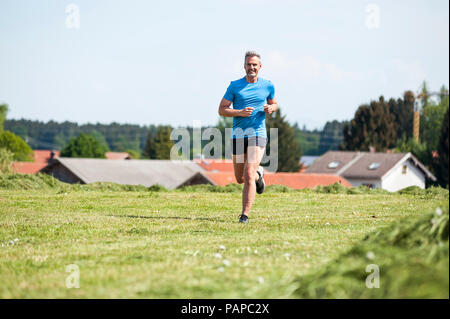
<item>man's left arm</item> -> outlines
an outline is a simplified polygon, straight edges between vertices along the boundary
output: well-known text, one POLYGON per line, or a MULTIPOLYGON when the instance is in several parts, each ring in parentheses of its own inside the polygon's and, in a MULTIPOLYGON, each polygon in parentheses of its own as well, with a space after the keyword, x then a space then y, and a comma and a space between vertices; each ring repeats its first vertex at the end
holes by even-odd
POLYGON ((278 105, 274 96, 272 99, 267 99, 267 104, 264 105, 264 112, 269 115, 278 110, 278 105))

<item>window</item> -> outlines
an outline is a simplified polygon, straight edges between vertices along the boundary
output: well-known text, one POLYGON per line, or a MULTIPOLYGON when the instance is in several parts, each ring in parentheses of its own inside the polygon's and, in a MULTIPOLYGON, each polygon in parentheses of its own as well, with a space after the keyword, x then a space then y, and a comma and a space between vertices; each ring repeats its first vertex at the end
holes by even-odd
POLYGON ((333 169, 338 167, 340 163, 339 161, 332 161, 334 162, 330 162, 328 165, 328 169, 329 168, 333 169))
POLYGON ((380 163, 376 162, 374 162, 370 164, 368 168, 370 170, 376 170, 380 165, 380 163))
POLYGON ((406 174, 407 172, 407 166, 405 163, 402 167, 402 174, 406 174))
POLYGON ((367 183, 363 183, 362 185, 367 187, 371 189, 374 189, 375 187, 375 185, 373 184, 367 183))

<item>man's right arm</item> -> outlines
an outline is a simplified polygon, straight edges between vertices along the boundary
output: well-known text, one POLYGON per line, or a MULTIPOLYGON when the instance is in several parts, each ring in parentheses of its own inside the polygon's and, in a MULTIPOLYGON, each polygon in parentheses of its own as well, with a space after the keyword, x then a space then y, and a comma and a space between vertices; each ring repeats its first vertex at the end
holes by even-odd
POLYGON ((237 110, 230 108, 232 102, 227 100, 223 97, 220 103, 218 111, 219 115, 226 117, 236 117, 238 116, 243 117, 247 117, 251 115, 254 109, 253 107, 247 107, 243 109, 239 110, 237 110))

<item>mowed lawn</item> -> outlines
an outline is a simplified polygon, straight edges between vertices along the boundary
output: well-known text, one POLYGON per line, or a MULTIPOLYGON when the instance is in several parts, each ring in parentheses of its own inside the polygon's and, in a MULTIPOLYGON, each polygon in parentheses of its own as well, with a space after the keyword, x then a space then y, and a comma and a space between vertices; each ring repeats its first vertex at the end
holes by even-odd
POLYGON ((323 194, 311 192, 267 193, 257 196, 248 225, 238 224, 242 195, 238 193, 182 192, 70 191, 66 193, 47 190, 12 191, 0 189, 0 298, 290 298, 295 286, 292 281, 298 276, 313 272, 354 245, 367 234, 396 220, 416 216, 437 206, 442 200, 415 195, 360 194, 356 195, 336 194, 323 194), (80 288, 66 288, 66 266, 76 264, 80 271, 80 288))

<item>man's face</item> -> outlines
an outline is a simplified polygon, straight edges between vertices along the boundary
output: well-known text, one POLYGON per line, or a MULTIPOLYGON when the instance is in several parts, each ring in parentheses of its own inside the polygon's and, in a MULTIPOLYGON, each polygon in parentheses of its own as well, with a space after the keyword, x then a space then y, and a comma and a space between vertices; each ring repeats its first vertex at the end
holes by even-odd
POLYGON ((251 78, 257 77, 258 73, 262 66, 260 60, 257 56, 253 56, 246 59, 244 67, 247 75, 250 79, 251 78))

